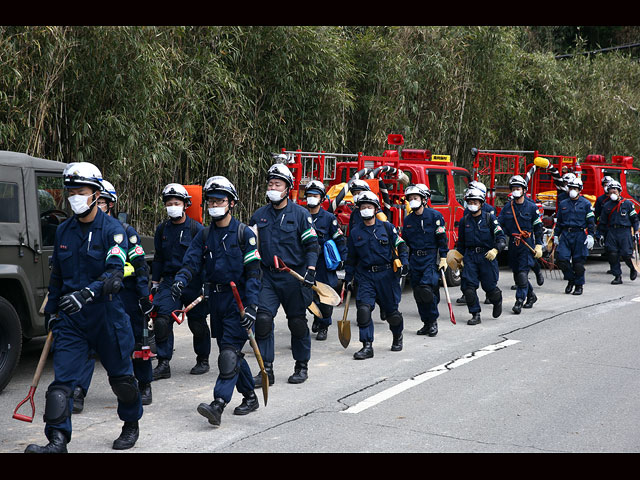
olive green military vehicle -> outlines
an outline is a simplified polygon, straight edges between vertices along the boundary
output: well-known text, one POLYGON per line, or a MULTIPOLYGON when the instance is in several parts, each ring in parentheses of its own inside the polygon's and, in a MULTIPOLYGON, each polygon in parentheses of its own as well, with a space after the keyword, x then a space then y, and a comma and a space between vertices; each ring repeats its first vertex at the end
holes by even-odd
MULTIPOLYGON (((9 382, 19 362, 23 342, 35 337, 45 335, 44 316, 40 311, 47 294, 50 274, 49 261, 53 251, 56 228, 72 214, 64 194, 62 173, 67 164, 33 157, 25 154, 5 151, 0 151, 0 393, 9 382)), ((147 262, 151 263, 154 251, 153 238, 141 235, 142 244, 147 256, 147 262)), ((122 214, 121 220, 126 220, 126 214, 122 214)))

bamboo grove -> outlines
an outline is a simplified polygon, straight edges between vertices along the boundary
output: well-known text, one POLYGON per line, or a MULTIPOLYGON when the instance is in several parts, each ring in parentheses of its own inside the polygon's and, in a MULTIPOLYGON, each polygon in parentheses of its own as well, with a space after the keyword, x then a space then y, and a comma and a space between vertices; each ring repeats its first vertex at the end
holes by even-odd
POLYGON ((407 146, 450 155, 458 165, 471 166, 471 148, 537 150, 551 154, 586 156, 590 153, 639 156, 640 64, 626 53, 574 57, 560 60, 540 46, 531 27, 485 26, 354 27, 290 26, 153 27, 115 26, 35 27, 1 26, 0 31, 0 148, 60 161, 92 161, 120 193, 119 210, 129 212, 138 231, 149 235, 163 214, 159 193, 166 183, 201 184, 211 175, 224 174, 234 182, 243 200, 237 213, 243 219, 264 202, 265 174, 274 153, 283 148, 333 152, 378 154, 386 148, 387 133, 403 133, 407 146))

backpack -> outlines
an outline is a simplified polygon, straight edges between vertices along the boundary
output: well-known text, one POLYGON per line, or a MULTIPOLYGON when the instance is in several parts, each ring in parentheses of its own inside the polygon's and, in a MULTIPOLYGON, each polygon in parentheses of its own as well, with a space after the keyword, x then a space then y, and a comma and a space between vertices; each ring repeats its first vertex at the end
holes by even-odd
POLYGON ((342 259, 337 246, 334 240, 330 239, 324 243, 323 247, 324 251, 324 256, 326 264, 328 270, 333 271, 337 269, 342 259))

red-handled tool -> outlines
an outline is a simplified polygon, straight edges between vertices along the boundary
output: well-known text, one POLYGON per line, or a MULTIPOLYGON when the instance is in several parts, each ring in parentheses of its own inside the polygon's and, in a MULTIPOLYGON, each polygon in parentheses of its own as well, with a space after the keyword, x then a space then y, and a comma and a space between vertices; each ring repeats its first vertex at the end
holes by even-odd
POLYGON ((204 295, 200 295, 200 296, 196 298, 193 302, 183 309, 181 310, 174 310, 171 314, 172 318, 179 324, 183 323, 185 318, 185 314, 187 313, 196 306, 204 299, 204 295), (177 314, 181 314, 181 318, 178 317, 177 314))
POLYGON ((19 420, 27 422, 32 422, 35 414, 34 394, 37 387, 49 353, 53 338, 52 332, 50 330, 41 354, 40 359, 35 372, 28 395, 16 407, 13 414, 13 418, 19 420), (32 411, 31 416, 17 413, 19 408, 28 401, 30 401, 32 411))
POLYGON ((452 307, 451 301, 448 289, 446 280, 445 269, 440 269, 442 277, 443 283, 444 288, 448 305, 450 317, 450 320, 452 324, 456 324, 456 322, 452 307))

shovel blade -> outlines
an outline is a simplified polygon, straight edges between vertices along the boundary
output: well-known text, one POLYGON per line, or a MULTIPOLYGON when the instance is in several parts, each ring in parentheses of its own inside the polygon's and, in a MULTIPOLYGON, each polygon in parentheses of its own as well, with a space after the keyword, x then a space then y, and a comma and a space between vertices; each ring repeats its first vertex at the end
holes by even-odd
POLYGON ((317 282, 312 288, 318 295, 320 302, 321 303, 332 306, 338 306, 341 302, 340 295, 336 292, 334 288, 329 285, 325 284, 321 282, 317 282))
POLYGON ((349 345, 351 336, 350 321, 338 320, 338 334, 339 340, 342 346, 346 349, 349 345))
POLYGON ((264 402, 265 407, 267 406, 268 400, 268 394, 269 382, 267 373, 263 370, 261 373, 262 387, 264 402))

